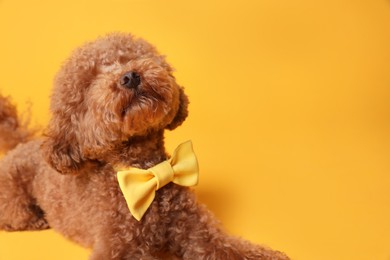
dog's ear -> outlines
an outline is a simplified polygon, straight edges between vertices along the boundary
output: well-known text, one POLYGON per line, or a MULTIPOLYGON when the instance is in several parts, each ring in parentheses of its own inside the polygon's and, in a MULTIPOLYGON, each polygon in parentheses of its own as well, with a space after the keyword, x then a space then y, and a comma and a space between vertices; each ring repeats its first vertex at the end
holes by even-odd
POLYGON ((70 122, 64 122, 65 120, 58 119, 61 116, 54 116, 49 126, 50 126, 45 133, 46 137, 41 146, 41 150, 43 155, 48 164, 62 174, 78 174, 83 167, 88 163, 83 157, 80 151, 79 145, 77 140, 75 131, 70 122))
POLYGON ((75 50, 70 58, 62 66, 55 78, 54 83, 53 93, 51 97, 51 107, 52 117, 45 132, 45 138, 41 146, 42 153, 45 159, 54 169, 63 174, 78 174, 86 165, 90 165, 90 160, 84 158, 81 148, 80 141, 81 136, 79 126, 79 121, 82 116, 85 92, 88 88, 88 86, 96 71, 95 56, 94 49, 89 46, 75 50))
POLYGON ((170 130, 172 130, 181 125, 184 121, 188 115, 188 107, 189 101, 187 96, 184 92, 184 89, 181 87, 179 87, 179 107, 177 112, 174 118, 170 124, 168 124, 166 128, 170 130))

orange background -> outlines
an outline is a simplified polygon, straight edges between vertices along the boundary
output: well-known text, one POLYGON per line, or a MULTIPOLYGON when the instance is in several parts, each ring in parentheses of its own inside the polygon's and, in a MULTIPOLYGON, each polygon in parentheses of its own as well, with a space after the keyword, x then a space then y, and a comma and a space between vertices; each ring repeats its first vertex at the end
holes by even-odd
MULTIPOLYGON (((170 151, 180 142, 192 139, 200 161, 201 179, 196 191, 200 200, 208 205, 231 234, 242 236, 256 243, 263 243, 286 252, 294 259, 311 260, 332 259, 377 260, 390 258, 390 2, 383 0, 334 0, 322 1, 300 0, 183 1, 179 0, 99 0, 37 1, 0 0, 0 88, 3 94, 11 95, 22 111, 26 109, 26 102, 31 101, 34 124, 45 125, 48 120, 49 97, 53 76, 72 49, 86 41, 111 31, 131 32, 155 44, 177 70, 175 75, 180 83, 185 86, 191 101, 190 116, 183 126, 167 135, 167 146, 170 151)), ((43 232, 0 233, 0 260, 47 259, 87 259, 89 251, 71 243, 52 231, 43 232)))

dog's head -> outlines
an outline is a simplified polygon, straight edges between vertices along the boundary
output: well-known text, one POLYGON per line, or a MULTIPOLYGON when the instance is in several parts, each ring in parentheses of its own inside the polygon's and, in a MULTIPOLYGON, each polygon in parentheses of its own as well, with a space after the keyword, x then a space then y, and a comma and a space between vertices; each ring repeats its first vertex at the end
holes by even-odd
POLYGON ((46 132, 46 138, 42 146, 43 154, 50 165, 62 173, 76 173, 84 166, 92 161, 101 159, 105 153, 117 145, 133 137, 144 136, 153 131, 164 129, 173 129, 180 125, 186 117, 188 100, 181 87, 177 84, 172 74, 173 70, 161 55, 157 53, 156 49, 145 41, 126 34, 112 34, 86 44, 75 51, 62 67, 55 79, 51 103, 52 118, 46 132))

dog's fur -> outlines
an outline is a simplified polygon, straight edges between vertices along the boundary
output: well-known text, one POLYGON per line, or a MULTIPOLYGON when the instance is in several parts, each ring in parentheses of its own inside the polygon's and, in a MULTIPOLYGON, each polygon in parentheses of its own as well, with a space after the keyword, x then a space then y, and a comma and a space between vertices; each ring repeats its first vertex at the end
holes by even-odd
POLYGON ((117 33, 100 38, 77 49, 64 64, 55 79, 51 105, 52 118, 43 138, 34 139, 16 116, 16 110, 7 98, 0 97, 0 148, 9 151, 0 163, 0 229, 9 231, 34 230, 52 228, 79 244, 93 249, 90 259, 98 260, 119 259, 257 259, 289 259, 285 254, 226 235, 220 228, 210 213, 202 206, 197 203, 190 189, 169 184, 157 192, 156 198, 140 222, 134 219, 130 213, 119 187, 113 167, 123 165, 141 168, 149 168, 168 158, 164 145, 164 129, 173 129, 180 125, 186 117, 188 100, 182 88, 176 82, 172 74, 173 70, 151 45, 130 35, 117 33), (137 90, 127 89, 119 84, 120 77, 128 71, 136 71, 141 77, 141 84, 137 90))

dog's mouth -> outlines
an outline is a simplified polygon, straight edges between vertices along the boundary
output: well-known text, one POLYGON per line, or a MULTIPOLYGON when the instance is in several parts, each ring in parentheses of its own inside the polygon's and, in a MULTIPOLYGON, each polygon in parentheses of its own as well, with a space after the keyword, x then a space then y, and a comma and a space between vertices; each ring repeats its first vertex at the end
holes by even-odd
POLYGON ((153 113, 157 112, 159 102, 160 103, 164 101, 163 97, 154 91, 145 91, 140 88, 138 89, 127 90, 132 92, 123 108, 122 107, 121 116, 123 118, 129 114, 135 114, 141 112, 149 113, 153 113))

